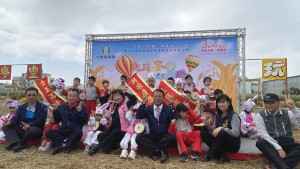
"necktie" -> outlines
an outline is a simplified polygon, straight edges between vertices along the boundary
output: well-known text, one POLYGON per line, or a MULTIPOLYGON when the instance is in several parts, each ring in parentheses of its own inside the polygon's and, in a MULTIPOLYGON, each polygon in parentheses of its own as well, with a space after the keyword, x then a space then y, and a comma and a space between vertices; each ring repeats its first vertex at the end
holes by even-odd
POLYGON ((159 121, 160 112, 160 108, 158 107, 155 108, 156 114, 155 118, 159 121))

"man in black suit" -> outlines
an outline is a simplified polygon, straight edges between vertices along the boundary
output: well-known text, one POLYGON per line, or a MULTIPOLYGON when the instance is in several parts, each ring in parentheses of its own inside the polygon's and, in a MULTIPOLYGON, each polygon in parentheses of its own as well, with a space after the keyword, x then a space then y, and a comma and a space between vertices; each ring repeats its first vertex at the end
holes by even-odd
POLYGON ((173 104, 174 99, 169 97, 169 105, 163 104, 164 96, 164 92, 160 89, 156 89, 153 93, 153 98, 154 104, 149 106, 145 106, 148 101, 148 96, 143 97, 142 105, 140 106, 136 115, 137 119, 142 119, 147 118, 149 123, 150 133, 148 134, 139 134, 136 139, 136 142, 141 146, 145 148, 150 158, 155 161, 158 160, 158 156, 160 153, 161 157, 160 162, 165 162, 168 158, 166 151, 165 153, 165 148, 172 143, 176 144, 176 135, 173 133, 168 133, 168 131, 171 121, 177 119, 177 114, 172 104, 173 104))

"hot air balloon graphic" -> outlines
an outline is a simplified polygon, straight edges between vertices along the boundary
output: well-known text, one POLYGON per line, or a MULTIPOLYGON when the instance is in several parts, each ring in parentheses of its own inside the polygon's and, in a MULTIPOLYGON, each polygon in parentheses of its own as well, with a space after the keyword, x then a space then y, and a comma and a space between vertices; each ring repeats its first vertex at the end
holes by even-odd
POLYGON ((200 58, 198 56, 192 55, 188 55, 190 56, 187 56, 185 60, 187 68, 188 68, 189 72, 190 72, 198 66, 199 66, 200 62, 200 58))
POLYGON ((120 57, 116 60, 115 66, 118 72, 120 72, 122 74, 126 75, 128 78, 131 77, 132 74, 134 69, 134 65, 135 61, 133 57, 129 55, 124 55, 120 57))

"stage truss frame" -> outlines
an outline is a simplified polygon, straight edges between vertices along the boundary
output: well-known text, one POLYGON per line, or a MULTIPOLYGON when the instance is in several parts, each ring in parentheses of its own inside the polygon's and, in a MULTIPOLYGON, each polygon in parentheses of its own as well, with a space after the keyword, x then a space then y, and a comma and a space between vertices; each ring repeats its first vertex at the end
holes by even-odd
POLYGON ((213 30, 190 31, 170 32, 145 33, 138 33, 116 34, 86 34, 85 58, 84 81, 84 86, 87 84, 88 78, 91 74, 92 64, 92 47, 94 41, 111 41, 134 40, 144 40, 167 39, 180 39, 189 38, 187 39, 196 38, 203 38, 226 37, 237 37, 237 57, 238 55, 237 62, 237 81, 236 79, 237 87, 237 106, 237 112, 240 112, 242 110, 243 104, 245 101, 246 91, 245 62, 245 44, 246 28, 239 28, 235 29, 213 30))

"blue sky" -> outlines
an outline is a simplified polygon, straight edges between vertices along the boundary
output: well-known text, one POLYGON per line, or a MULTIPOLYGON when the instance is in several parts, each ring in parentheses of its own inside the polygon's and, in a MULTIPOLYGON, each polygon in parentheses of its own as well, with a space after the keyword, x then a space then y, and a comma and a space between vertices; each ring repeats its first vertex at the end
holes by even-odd
MULTIPOLYGON (((288 76, 298 75, 299 71, 297 66, 300 50, 298 46, 300 34, 299 30, 300 24, 299 12, 300 1, 296 0, 276 1, 267 0, 263 1, 254 0, 250 1, 231 0, 225 1, 206 1, 202 0, 198 1, 190 0, 183 1, 177 0, 147 0, 143 1, 135 0, 124 1, 120 0, 88 0, 84 1, 76 0, 53 0, 49 1, 31 0, 26 1, 20 0, 0 0, 0 64, 15 64, 42 63, 44 73, 51 73, 54 78, 60 77, 65 79, 68 85, 72 84, 72 79, 77 76, 83 79, 84 73, 85 43, 85 34, 102 34, 180 31, 246 28, 246 58, 250 59, 257 58, 288 58, 288 76)), ((246 61, 246 77, 255 78, 261 76, 261 63, 257 61, 246 61)), ((12 76, 19 76, 26 71, 26 66, 14 66, 12 76)))

